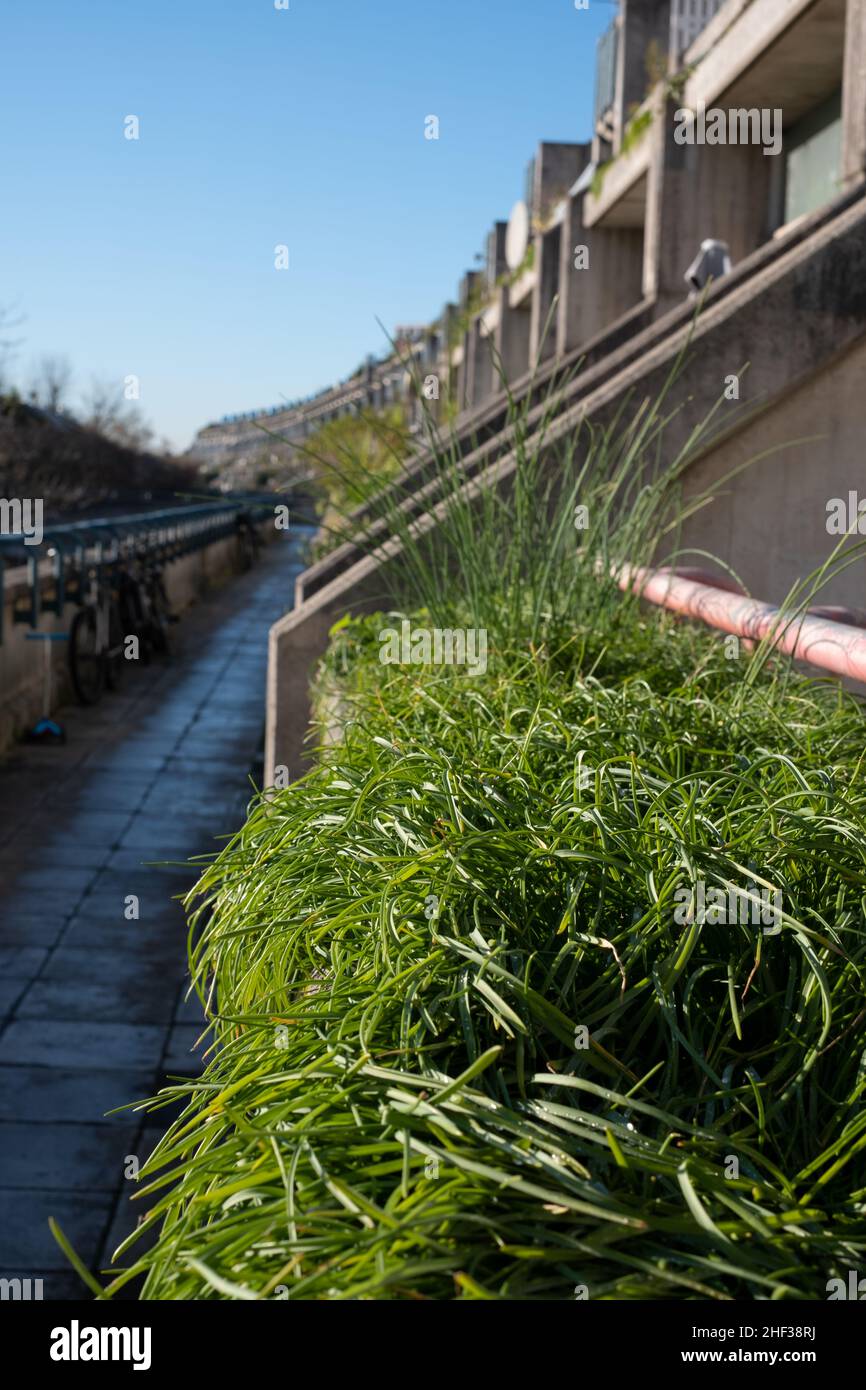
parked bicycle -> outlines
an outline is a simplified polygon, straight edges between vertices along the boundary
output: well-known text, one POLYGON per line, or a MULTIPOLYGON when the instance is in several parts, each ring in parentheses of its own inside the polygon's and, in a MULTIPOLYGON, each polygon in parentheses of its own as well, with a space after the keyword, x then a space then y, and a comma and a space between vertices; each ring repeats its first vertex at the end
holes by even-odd
POLYGON ((165 587, 163 557, 140 551, 128 557, 117 556, 111 562, 93 564, 87 572, 86 585, 74 585, 82 595, 82 606, 72 621, 69 639, 69 663, 72 685, 79 702, 85 705, 97 703, 105 688, 115 691, 120 685, 124 671, 126 639, 134 636, 138 642, 138 658, 147 664, 154 654, 167 655, 170 647, 168 628, 176 619, 171 610, 165 587))
POLYGON ((254 566, 258 558, 262 543, 257 530, 249 513, 245 511, 238 514, 237 522, 237 532, 241 569, 246 572, 254 566))
MULTIPOLYGON (((72 687, 80 703, 96 703, 106 688, 116 688, 121 682, 128 654, 144 662, 170 651, 170 627, 179 620, 172 614, 164 581, 170 564, 234 536, 236 564, 247 571, 256 563, 262 544, 260 524, 272 508, 270 501, 251 499, 167 508, 144 514, 64 523, 45 529, 41 550, 34 552, 24 532, 0 535, 0 592, 8 572, 15 574, 12 622, 28 626, 35 635, 44 614, 62 618, 69 603, 76 608, 68 631, 49 635, 66 643, 72 687), (138 651, 130 652, 125 639, 137 638, 138 651)), ((0 622, 0 647, 3 642, 3 626, 0 622)))
POLYGON ((178 620, 171 609, 164 581, 164 564, 156 557, 143 550, 135 556, 133 563, 124 577, 128 615, 132 630, 139 638, 141 659, 148 662, 153 654, 166 655, 170 649, 169 627, 178 620))
POLYGON ((82 605, 74 617, 70 628, 68 656, 71 681, 77 698, 82 705, 94 705, 100 698, 105 687, 118 689, 123 675, 125 624, 123 614, 127 606, 126 601, 122 603, 120 574, 114 565, 107 565, 100 562, 90 566, 78 582, 82 605))

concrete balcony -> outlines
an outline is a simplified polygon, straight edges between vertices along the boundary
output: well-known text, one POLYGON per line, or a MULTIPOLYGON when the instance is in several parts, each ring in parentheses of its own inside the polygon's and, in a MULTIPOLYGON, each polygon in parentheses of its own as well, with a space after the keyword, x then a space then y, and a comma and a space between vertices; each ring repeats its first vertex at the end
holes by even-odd
POLYGON ((581 223, 584 230, 640 229, 644 230, 642 293, 663 312, 684 295, 683 273, 703 240, 710 236, 727 242, 735 263, 769 240, 781 226, 821 205, 863 177, 866 161, 866 20, 860 0, 710 0, 705 4, 636 4, 623 0, 617 23, 620 29, 616 109, 633 113, 614 137, 611 158, 599 160, 599 140, 594 141, 595 178, 584 196, 581 223), (675 138, 682 111, 718 108, 740 113, 749 130, 719 143, 675 138), (645 89, 648 48, 668 32, 668 76, 659 80, 648 98, 629 102, 645 89), (756 140, 753 124, 775 122, 771 147, 756 140), (681 87, 675 73, 689 74, 681 87))
POLYGON ((684 64, 696 66, 684 89, 682 105, 693 108, 721 101, 732 107, 783 108, 786 127, 827 98, 842 82, 847 0, 762 0, 759 5, 740 0, 728 0, 684 56, 684 64))
POLYGON ((648 100, 635 114, 630 124, 631 128, 642 132, 631 145, 629 141, 616 158, 598 167, 594 182, 586 193, 584 212, 584 224, 589 227, 602 224, 608 227, 642 227, 645 219, 648 174, 650 162, 651 142, 647 137, 646 123, 652 119, 652 101, 648 100))

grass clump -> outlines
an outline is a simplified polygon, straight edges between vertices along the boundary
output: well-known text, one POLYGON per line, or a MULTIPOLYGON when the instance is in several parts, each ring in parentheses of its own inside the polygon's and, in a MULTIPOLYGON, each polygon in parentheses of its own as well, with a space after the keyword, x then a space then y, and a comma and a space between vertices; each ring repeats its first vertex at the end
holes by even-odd
POLYGON ((380 664, 381 629, 398 625, 404 613, 343 622, 319 675, 320 689, 339 692, 341 729, 301 783, 257 799, 242 830, 203 875, 192 901, 193 974, 213 1013, 213 1044, 204 1078, 167 1089, 152 1105, 186 1104, 143 1171, 144 1228, 159 1227, 157 1243, 113 1282, 144 1272, 148 1299, 814 1299, 863 1260, 866 1237, 864 996, 866 828, 861 705, 833 685, 807 678, 764 650, 729 662, 720 638, 652 611, 620 591, 610 571, 673 547, 683 514, 676 488, 690 452, 667 458, 659 407, 557 456, 518 438, 512 487, 467 490, 443 468, 441 524, 433 533, 405 527, 404 612, 417 625, 485 627, 490 647, 486 672, 380 664), (703 883, 750 905, 765 888, 780 894, 779 931, 745 920, 677 920, 676 905, 703 883))

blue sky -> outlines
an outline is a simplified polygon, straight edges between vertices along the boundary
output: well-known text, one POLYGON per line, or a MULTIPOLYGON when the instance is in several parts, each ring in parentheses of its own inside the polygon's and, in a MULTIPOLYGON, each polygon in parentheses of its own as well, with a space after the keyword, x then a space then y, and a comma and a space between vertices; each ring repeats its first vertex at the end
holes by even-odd
POLYGON ((494 220, 507 217, 538 139, 583 140, 590 135, 595 42, 615 11, 602 0, 579 12, 571 0, 294 0, 286 12, 262 0, 20 0, 4 9, 0 126, 3 154, 4 215, 0 220, 0 306, 18 310, 20 347, 7 372, 25 387, 34 363, 46 352, 66 354, 75 369, 73 400, 93 380, 141 379, 141 410, 175 448, 186 448, 197 428, 217 417, 305 394, 352 371, 367 353, 386 347, 376 317, 387 326, 431 320, 454 292, 494 220), (424 140, 424 117, 440 118, 440 140, 424 140), (274 270, 275 245, 289 246, 289 270, 274 270), (124 118, 140 119, 139 140, 124 139, 124 118))

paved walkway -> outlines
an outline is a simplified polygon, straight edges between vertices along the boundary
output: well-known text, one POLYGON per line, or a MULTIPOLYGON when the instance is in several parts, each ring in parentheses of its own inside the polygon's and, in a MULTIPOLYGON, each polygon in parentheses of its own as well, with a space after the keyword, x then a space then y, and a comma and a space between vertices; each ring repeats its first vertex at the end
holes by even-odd
POLYGON ((102 1269, 142 1208, 126 1200, 135 1183, 123 1178, 127 1155, 145 1159, 159 1133, 131 1112, 108 1118, 107 1110, 153 1094, 167 1073, 194 1075, 201 1067, 193 1048, 202 1029, 199 1005, 185 1000, 186 926, 176 895, 196 880, 188 866, 158 867, 146 861, 182 860, 214 849, 217 837, 237 830, 251 792, 248 776, 261 758, 268 626, 291 605, 299 551, 298 537, 269 546, 255 570, 223 588, 189 611, 175 630, 179 652, 173 664, 131 670, 120 694, 107 694, 95 708, 63 710, 69 742, 61 748, 20 748, 0 766, 0 1208, 0 1278, 42 1278, 45 1299, 88 1296, 49 1233, 48 1218, 53 1215, 89 1266, 102 1269), (132 893, 139 898, 139 920, 126 920, 124 906, 132 893))

